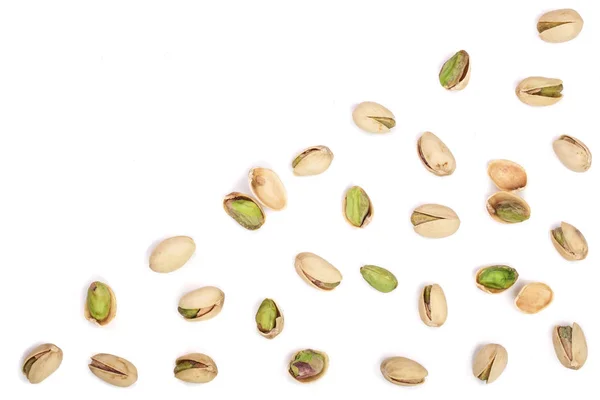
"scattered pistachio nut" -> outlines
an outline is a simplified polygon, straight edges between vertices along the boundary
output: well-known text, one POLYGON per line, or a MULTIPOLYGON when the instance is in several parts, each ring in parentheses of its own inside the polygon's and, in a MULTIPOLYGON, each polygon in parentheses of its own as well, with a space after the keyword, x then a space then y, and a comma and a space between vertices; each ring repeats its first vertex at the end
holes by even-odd
POLYGON ((187 293, 180 300, 178 306, 178 311, 187 321, 204 321, 216 317, 221 311, 223 306, 225 295, 220 289, 212 286, 206 286, 187 293))
POLYGON ((84 317, 100 326, 106 325, 112 321, 116 315, 117 309, 117 303, 115 294, 109 286, 101 282, 96 281, 92 283, 88 289, 86 302, 84 309, 84 317))
POLYGON ((343 203, 343 210, 346 221, 355 227, 362 228, 366 227, 369 224, 373 217, 374 213, 372 202, 366 192, 361 188, 357 186, 352 186, 346 193, 343 203))
POLYGON ((417 149, 420 160, 428 171, 438 176, 445 176, 450 175, 456 170, 456 162, 452 153, 448 148, 437 136, 430 132, 424 132, 417 142, 417 149))
POLYGON ((120 387, 129 387, 137 381, 138 377, 138 373, 136 367, 129 361, 119 357, 110 354, 100 353, 92 357, 89 366, 90 371, 99 378, 109 384, 120 387))
POLYGON ((555 104, 563 98, 562 92, 563 88, 563 82, 559 79, 540 77, 529 77, 520 82, 516 89, 517 97, 524 103, 531 106, 547 106, 555 104))
POLYGON ((312 147, 309 147, 297 156, 295 158, 292 163, 293 173, 298 176, 309 176, 321 174, 328 169, 334 157, 332 152, 327 146, 316 146, 312 147))
POLYGON ((553 43, 561 43, 569 41, 577 37, 583 28, 583 20, 579 13, 572 9, 560 9, 558 10, 550 11, 541 16, 538 22, 537 27, 540 38, 546 42, 553 43))
POLYGON ((557 356, 562 365, 569 369, 578 370, 585 364, 588 354, 587 342, 584 334, 581 328, 576 322, 571 326, 557 326, 554 328, 552 336, 554 348, 557 356))
POLYGON ((271 209, 279 211, 285 208, 287 203, 287 192, 282 182, 277 174, 272 170, 265 168, 254 168, 249 171, 249 185, 254 196, 265 206, 271 209))
POLYGON ((180 380, 191 383, 207 383, 213 380, 217 376, 218 372, 217 366, 211 357, 200 353, 192 353, 180 357, 175 361, 176 365, 174 369, 174 377, 180 380))
POLYGON ((385 107, 375 102, 364 102, 357 105, 352 114, 355 124, 361 129, 370 133, 385 133, 390 131, 396 124, 395 118, 392 112, 385 107))
POLYGON ((527 314, 534 314, 541 311, 550 305, 553 299, 553 291, 548 285, 538 282, 534 282, 524 286, 518 294, 515 300, 515 304, 520 311, 527 314))
POLYGON ((465 50, 461 50, 458 52, 445 62, 439 74, 439 79, 441 86, 448 90, 461 90, 465 88, 469 82, 471 70, 470 59, 469 55, 465 50))
POLYGON ((473 365, 473 373, 475 377, 489 384, 498 379, 505 369, 508 361, 508 355, 506 349, 502 346, 498 344, 487 344, 481 348, 475 357, 473 365))
POLYGON ((388 270, 384 268, 372 265, 366 265, 360 268, 360 272, 363 277, 367 283, 375 289, 383 293, 388 293, 397 288, 398 282, 396 278, 393 273, 388 270))
POLYGON ((572 171, 581 173, 582 172, 586 172, 591 167, 592 159, 592 154, 586 145, 579 140, 573 137, 565 135, 563 135, 553 142, 553 148, 558 158, 565 167, 572 171))
POLYGON ((37 384, 43 381, 58 369, 62 362, 63 358, 63 353, 60 348, 53 344, 43 344, 31 350, 25 358, 22 368, 22 371, 31 384, 37 384))
POLYGON ((441 287, 437 284, 425 286, 420 296, 419 303, 419 313, 422 320, 427 326, 434 327, 441 327, 445 322, 448 314, 446 297, 441 287))
POLYGON ((386 359, 381 363, 380 370, 385 379, 394 384, 404 386, 416 386, 424 383, 425 379, 428 375, 428 371, 420 364, 410 359, 403 357, 391 357, 386 359))
POLYGON ((506 191, 519 191, 525 188, 527 184, 527 175, 525 169, 520 165, 512 161, 500 159, 491 161, 488 166, 488 175, 499 190, 506 191))
POLYGON ((411 222, 414 228, 415 232, 424 237, 431 238, 443 238, 454 234, 458 229, 460 225, 460 220, 458 216, 453 210, 448 207, 436 204, 427 204, 418 207, 414 210, 411 216, 411 222))
POLYGON ((151 255, 149 261, 149 266, 153 271, 161 273, 167 273, 172 272, 182 267, 191 257, 194 254, 196 247, 194 240, 190 237, 186 236, 176 236, 164 240, 156 246, 151 255))
POLYGON ((329 359, 326 353, 311 349, 307 349, 296 352, 289 364, 288 372, 297 382, 307 383, 315 381, 321 378, 327 371, 329 363, 329 359))
POLYGON ((341 283, 342 275, 339 270, 327 261, 314 253, 304 252, 298 254, 295 259, 295 268, 299 276, 310 285, 318 289, 329 291, 334 289, 341 283))
POLYGON ((490 266, 479 269, 476 275, 476 284, 478 288, 485 292, 493 294, 501 293, 513 286, 518 279, 519 275, 515 269, 505 265, 493 265, 495 266, 490 266))
POLYGON ((268 298, 263 300, 255 316, 258 332, 263 336, 269 339, 276 337, 283 330, 284 322, 283 314, 274 300, 268 298))
POLYGON ((226 196, 223 202, 223 206, 227 214, 243 227, 249 230, 257 230, 264 224, 266 216, 261 206, 253 199, 249 196, 238 192, 233 192, 226 196))
POLYGON ((487 199, 487 210, 491 217, 498 222, 511 224, 523 222, 529 219, 531 214, 531 209, 525 200, 510 192, 502 191, 494 194, 487 199))
POLYGON ((561 256, 567 260, 572 261, 582 260, 586 258, 588 253, 588 245, 586 240, 582 233, 575 227, 565 222, 561 222, 561 226, 552 230, 551 235, 552 243, 561 256))

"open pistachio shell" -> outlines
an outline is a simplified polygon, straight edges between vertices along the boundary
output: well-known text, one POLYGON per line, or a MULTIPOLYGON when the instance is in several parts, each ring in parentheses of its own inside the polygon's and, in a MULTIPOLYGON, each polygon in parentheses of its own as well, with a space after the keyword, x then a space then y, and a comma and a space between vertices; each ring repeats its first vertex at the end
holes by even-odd
POLYGON ((424 237, 431 238, 443 238, 454 234, 458 229, 460 225, 460 220, 455 212, 448 207, 436 204, 426 204, 416 208, 411 215, 411 219, 415 232, 424 237))
POLYGON ((417 149, 419 157, 426 169, 432 173, 439 176, 445 176, 450 175, 456 170, 456 162, 452 153, 448 148, 437 136, 430 132, 425 132, 419 139, 417 143, 417 149))
POLYGON ((551 233, 551 239, 554 246, 560 255, 567 260, 572 261, 582 260, 586 258, 588 253, 588 245, 586 240, 582 233, 575 227, 565 222, 561 222, 561 226, 552 230, 551 233))
POLYGON ((303 383, 313 382, 323 377, 327 370, 329 365, 329 359, 327 354, 321 351, 310 349, 307 349, 296 352, 290 361, 288 371, 291 376, 297 381, 303 383))
POLYGON ((561 43, 569 41, 577 37, 583 28, 583 20, 579 13, 572 9, 561 9, 548 12, 541 16, 538 22, 537 27, 540 38, 546 42, 553 43, 561 43))
POLYGON ((190 237, 186 236, 176 236, 164 240, 156 246, 151 255, 149 261, 149 266, 153 271, 161 273, 167 273, 172 272, 182 267, 191 257, 195 251, 196 247, 194 240, 190 237))
POLYGON ((93 282, 89 287, 86 301, 84 307, 84 317, 88 320, 100 326, 104 326, 111 322, 115 318, 117 311, 117 303, 115 294, 109 286, 101 282, 93 282))
POLYGON ((428 375, 428 371, 420 364, 410 359, 403 357, 391 357, 386 359, 381 363, 380 370, 385 379, 394 384, 404 386, 416 386, 424 383, 425 379, 428 375))
POLYGON ((327 261, 315 254, 307 252, 304 252, 297 255, 295 261, 295 268, 299 276, 310 285, 320 290, 329 291, 334 289, 341 283, 342 275, 339 270, 327 261))
POLYGON ((479 269, 476 274, 476 284, 479 289, 487 293, 495 294, 503 292, 513 286, 518 279, 519 275, 515 269, 505 265, 492 265, 494 266, 489 266, 479 269))
POLYGON ((371 221, 374 214, 374 210, 372 202, 366 192, 362 188, 355 186, 347 190, 343 203, 343 211, 346 221, 353 226, 359 228, 365 228, 371 221))
POLYGON ((363 130, 370 133, 386 133, 396 126, 396 121, 393 113, 385 107, 375 102, 364 102, 357 105, 352 114, 353 119, 356 125, 363 130))
POLYGON ((109 384, 120 387, 126 387, 130 386, 136 382, 138 378, 138 373, 136 368, 132 363, 125 359, 109 354, 101 353, 91 357, 91 362, 89 366, 90 371, 99 378, 109 384))
POLYGON ((292 162, 293 173, 298 176, 309 176, 321 174, 328 169, 334 157, 332 152, 327 146, 316 146, 308 148, 298 155, 292 162))
POLYGON ((221 311, 223 306, 225 295, 220 289, 212 286, 206 286, 187 293, 180 300, 178 306, 179 313, 188 321, 202 321, 211 319, 218 315, 221 311))
POLYGON ((584 334, 581 328, 576 322, 571 326, 556 326, 553 331, 552 337, 554 347, 557 357, 563 366, 570 369, 577 370, 581 368, 587 360, 588 352, 587 342, 584 334))
POLYGON ((206 383, 212 381, 217 376, 218 372, 217 366, 211 357, 200 353, 192 353, 179 357, 176 361, 174 372, 175 377, 180 380, 191 383, 206 383))
POLYGON ((475 377, 489 384, 495 381, 503 372, 506 367, 508 360, 508 355, 506 349, 502 346, 498 344, 487 344, 481 348, 475 357, 473 365, 473 373, 475 377))
POLYGON ((522 102, 531 106, 547 106, 555 104, 563 98, 562 92, 563 88, 563 82, 559 79, 540 77, 529 77, 520 82, 516 89, 517 96, 522 102))
POLYGON ((525 200, 518 196, 510 192, 501 191, 494 194, 487 199, 487 210, 491 217, 495 220, 502 223, 516 223, 523 222, 529 219, 531 214, 531 209, 525 200))
POLYGON ((63 353, 61 349, 53 344, 43 344, 33 349, 25 358, 22 368, 23 373, 32 384, 37 384, 41 382, 57 370, 61 364, 63 359, 63 353))
POLYGON ((255 230, 260 228, 264 224, 266 217, 262 207, 251 197, 238 192, 232 192, 224 198, 223 205, 225 212, 241 226, 249 230, 255 230))
POLYGON ((553 148, 558 158, 564 166, 572 171, 581 173, 582 172, 586 172, 591 167, 592 161, 592 155, 586 144, 571 136, 563 135, 553 142, 553 148))
POLYGON ((258 310, 255 318, 259 334, 268 339, 272 339, 282 332, 284 325, 284 321, 283 314, 274 300, 270 299, 264 299, 258 310))
POLYGON ((518 294, 515 300, 515 304, 523 313, 530 314, 538 313, 550 305, 553 300, 553 291, 548 285, 539 282, 536 282, 525 285, 518 294))
POLYGON ((428 285, 424 287, 419 299, 419 313, 422 320, 427 326, 434 327, 441 327, 446 321, 448 312, 446 298, 442 288, 437 284, 432 285, 428 285))
POLYGON ((508 160, 504 160, 494 160, 489 163, 488 168, 488 175, 498 188, 503 191, 518 191, 524 189, 527 184, 527 175, 525 169, 520 165, 514 162, 508 160))
POLYGON ((458 52, 445 62, 439 74, 439 80, 441 85, 448 90, 461 90, 465 88, 469 82, 471 71, 470 56, 464 49, 458 52))
POLYGON ((249 185, 254 196, 265 206, 274 210, 280 210, 284 209, 287 203, 287 194, 284 186, 278 175, 272 170, 265 168, 252 168, 249 173, 249 185))

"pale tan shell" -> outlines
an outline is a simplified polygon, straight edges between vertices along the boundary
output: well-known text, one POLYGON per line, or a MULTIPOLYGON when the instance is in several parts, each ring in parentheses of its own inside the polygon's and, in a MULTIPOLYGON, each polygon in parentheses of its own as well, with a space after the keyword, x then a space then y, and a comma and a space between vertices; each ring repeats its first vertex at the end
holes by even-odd
POLYGON ((394 384, 402 386, 416 386, 424 383, 425 379, 428 375, 428 371, 420 364, 410 359, 403 357, 391 357, 386 359, 381 363, 380 370, 385 379, 394 384))
POLYGON ((104 326, 108 324, 116 317, 117 311, 117 303, 116 296, 111 287, 105 283, 101 282, 108 288, 111 296, 111 301, 110 310, 107 318, 102 321, 98 321, 92 317, 88 309, 87 297, 84 306, 84 317, 91 322, 99 326, 104 326))
POLYGON ((571 347, 572 357, 569 357, 563 346, 558 333, 559 326, 555 326, 552 337, 554 347, 557 357, 563 366, 570 369, 577 370, 583 366, 587 360, 588 352, 587 342, 582 329, 577 323, 573 323, 572 328, 572 342, 571 347))
POLYGON ((470 56, 469 59, 467 71, 464 77, 458 84, 448 90, 455 91, 459 91, 465 89, 468 84, 470 80, 471 72, 471 67, 470 56))
POLYGON ((501 219, 496 215, 495 208, 498 203, 508 200, 516 202, 523 206, 527 211, 528 215, 532 214, 531 213, 531 209, 527 202, 523 199, 515 194, 511 192, 502 191, 494 194, 487 199, 486 206, 489 214, 495 221, 506 224, 510 223, 501 219))
POLYGON ((394 127, 390 128, 372 118, 386 118, 394 120, 394 126, 395 124, 395 118, 392 112, 385 107, 375 102, 362 102, 354 110, 352 116, 355 123, 358 127, 367 132, 374 133, 387 133, 394 127))
POLYGON ((568 248, 564 248, 555 238, 551 230, 551 239, 554 246, 561 256, 567 260, 572 261, 582 260, 586 258, 588 254, 588 245, 586 240, 582 233, 575 227, 565 222, 561 222, 561 227, 566 244, 568 248))
POLYGON ((527 175, 525 170, 521 165, 508 160, 500 159, 491 161, 488 165, 488 175, 490 178, 498 188, 503 191, 519 191, 525 188, 527 184, 527 175))
POLYGON ((572 9, 561 9, 548 12, 541 16, 538 23, 548 22, 565 23, 556 27, 539 32, 539 27, 538 30, 540 38, 546 42, 553 43, 564 43, 577 37, 581 31, 584 23, 582 18, 578 12, 572 9))
POLYGON ((323 377, 327 371, 329 366, 329 359, 328 355, 324 352, 312 349, 304 349, 298 351, 294 353, 290 360, 289 365, 293 362, 297 355, 299 353, 303 351, 309 350, 322 356, 324 360, 323 368, 321 372, 314 376, 300 380, 295 378, 292 373, 290 368, 288 368, 288 372, 296 382, 304 383, 308 383, 313 382, 323 377))
POLYGON ((442 238, 447 237, 455 233, 460 228, 460 220, 457 214, 450 208, 442 205, 434 204, 426 204, 416 208, 413 213, 417 213, 429 215, 440 219, 422 223, 417 225, 413 225, 415 232, 424 237, 431 238, 442 238))
POLYGON ((318 289, 327 291, 332 289, 326 289, 315 285, 310 278, 313 278, 321 282, 328 283, 340 283, 342 279, 342 275, 338 269, 324 259, 317 255, 309 252, 298 253, 295 259, 295 268, 299 276, 310 285, 318 289))
POLYGON ((207 366, 206 368, 192 368, 178 372, 179 373, 174 374, 176 378, 186 382, 195 383, 207 383, 213 380, 218 375, 218 369, 213 359, 206 355, 199 353, 191 353, 178 358, 175 363, 176 365, 181 361, 189 360, 201 363, 207 366))
POLYGON ((523 313, 530 314, 534 314, 540 312, 551 304, 553 300, 553 291, 548 285, 538 282, 534 282, 523 287, 515 299, 515 304, 523 313))
POLYGON ((23 373, 25 374, 30 383, 37 384, 41 382, 57 370, 61 364, 63 359, 63 353, 60 348, 53 344, 43 344, 33 349, 25 358, 22 368, 23 373), (28 373, 25 372, 25 365, 33 358, 38 358, 31 366, 28 373))
POLYGON ((212 286, 206 286, 187 293, 183 296, 181 298, 179 302, 178 307, 185 309, 200 309, 213 307, 211 311, 199 317, 193 318, 184 318, 188 321, 203 321, 211 319, 218 315, 221 311, 224 303, 225 295, 219 288, 212 286))
POLYGON ((592 154, 586 145, 579 140, 571 136, 563 135, 553 142, 553 148, 558 158, 565 167, 572 171, 582 173, 580 172, 585 172, 590 169, 592 162, 592 154))
POLYGON ((120 387, 126 387, 130 386, 136 382, 138 378, 138 373, 136 368, 132 363, 125 359, 109 354, 101 353, 91 357, 92 361, 89 366, 90 371, 99 378, 109 384, 120 387), (119 371, 119 373, 112 372, 101 369, 93 365, 94 361, 98 362, 107 366, 114 370, 119 371))
POLYGON ((473 373, 475 377, 479 378, 482 373, 487 370, 491 364, 491 370, 488 378, 486 382, 488 384, 492 383, 499 378, 507 366, 508 356, 506 349, 502 346, 498 344, 487 344, 481 348, 475 357, 473 365, 473 373))
POLYGON ((346 211, 347 199, 348 191, 359 186, 353 186, 347 190, 342 203, 342 212, 345 220, 352 226, 356 228, 364 228, 369 225, 372 220, 374 216, 374 208, 373 203, 365 190, 359 187, 363 192, 367 198, 369 202, 369 208, 366 216, 361 226, 357 226, 352 223, 347 216, 346 211))
POLYGON ((456 162, 452 153, 444 143, 437 136, 430 132, 424 132, 417 142, 417 149, 419 157, 421 161, 427 170, 438 176, 445 176, 450 175, 456 170, 456 162))
POLYGON ((278 313, 278 316, 275 321, 275 326, 272 330, 268 332, 264 332, 257 328, 260 335, 268 339, 272 339, 279 335, 282 331, 284 327, 284 317, 282 312, 278 305, 275 301, 271 299, 275 305, 276 309, 278 313))
POLYGON ((249 185, 254 196, 265 206, 271 209, 279 211, 285 208, 287 203, 287 194, 284 186, 278 175, 272 170, 265 168, 254 168, 249 171, 249 185))
POLYGON ((314 146, 306 149, 295 158, 292 164, 294 174, 298 176, 309 176, 321 174, 328 169, 334 157, 332 152, 327 146, 314 146))
POLYGON ((182 267, 191 257, 195 251, 196 247, 194 240, 190 237, 186 236, 176 236, 164 240, 156 246, 151 255, 149 261, 149 266, 153 271, 161 273, 167 273, 172 272, 182 267))
POLYGON ((558 97, 549 97, 534 95, 527 93, 529 90, 553 86, 561 85, 564 83, 560 79, 540 77, 529 77, 520 82, 516 89, 517 97, 524 103, 533 106, 547 106, 555 104, 563 98, 562 94, 558 97))
POLYGON ((433 284, 430 293, 430 315, 427 311, 424 296, 425 288, 422 290, 418 305, 419 312, 421 320, 428 326, 433 327, 441 327, 445 322, 448 314, 446 298, 442 288, 437 284, 433 284))

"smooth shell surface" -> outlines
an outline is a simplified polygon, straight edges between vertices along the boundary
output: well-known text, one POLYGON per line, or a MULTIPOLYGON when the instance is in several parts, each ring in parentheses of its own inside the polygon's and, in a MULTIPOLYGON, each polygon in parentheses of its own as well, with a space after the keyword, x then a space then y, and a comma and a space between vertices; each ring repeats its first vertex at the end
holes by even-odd
POLYGON ((396 126, 396 122, 393 113, 385 107, 375 102, 362 102, 354 110, 352 116, 356 125, 363 130, 370 133, 386 133, 396 126))
POLYGON ((525 220, 529 219, 531 214, 531 210, 529 206, 525 200, 518 196, 510 192, 501 191, 494 194, 488 198, 486 205, 488 212, 493 219, 498 222, 505 223, 518 223, 516 222, 510 222, 506 221, 498 216, 496 212, 496 207, 500 204, 504 202, 509 202, 517 204, 518 206, 522 208, 525 214, 525 220))
POLYGON ((425 132, 419 139, 417 145, 418 154, 421 161, 427 170, 438 176, 445 176, 450 175, 456 170, 456 162, 452 153, 448 148, 437 136, 430 132, 425 132))
POLYGON ((91 322, 92 322, 99 326, 104 326, 108 324, 116 317, 117 309, 117 302, 115 294, 112 290, 110 286, 104 283, 102 283, 109 291, 111 298, 110 308, 108 316, 104 319, 100 321, 96 320, 90 313, 88 308, 88 304, 87 299, 84 305, 84 317, 91 322))
POLYGON ((537 77, 529 77, 520 82, 516 89, 517 97, 524 103, 531 106, 547 106, 555 104, 563 98, 562 94, 554 96, 548 96, 540 95, 541 89, 552 87, 557 87, 563 85, 562 80, 553 78, 537 77))
POLYGON ((304 252, 297 255, 295 261, 295 268, 299 276, 310 285, 321 290, 332 290, 339 285, 342 279, 342 275, 339 270, 327 261, 314 253, 304 252))
POLYGON ((287 195, 285 187, 277 174, 272 170, 265 168, 252 168, 249 173, 249 183, 251 190, 254 195, 264 206, 277 211, 285 208, 287 203, 287 195))
POLYGON ((580 172, 585 172, 590 169, 592 162, 592 154, 586 145, 579 140, 573 137, 565 135, 563 135, 553 142, 553 148, 558 158, 565 167, 572 171, 582 173, 580 172))
POLYGON ((448 313, 446 298, 442 288, 437 284, 425 286, 420 296, 418 307, 421 320, 428 326, 433 327, 440 327, 445 323, 448 313))
POLYGON ((507 160, 492 160, 488 166, 488 175, 490 178, 499 189, 505 191, 518 191, 524 189, 527 184, 527 175, 525 169, 520 165, 514 162, 507 160))
POLYGON ((211 381, 218 375, 218 369, 213 359, 206 355, 199 353, 192 353, 180 357, 175 361, 176 366, 183 361, 190 361, 201 364, 201 366, 187 369, 174 373, 176 378, 186 382, 195 383, 206 383, 211 381))
POLYGON ((550 305, 553 299, 553 292, 549 286, 543 283, 538 282, 534 282, 523 287, 515 299, 515 305, 523 312, 527 314, 534 314, 541 311, 550 305))
POLYGON ((442 238, 447 237, 455 233, 460 226, 460 220, 455 212, 448 207, 436 204, 426 204, 416 208, 412 214, 411 219, 415 232, 424 237, 431 238, 442 238))
POLYGON ((205 309, 206 313, 198 317, 192 318, 184 318, 189 321, 202 321, 211 319, 218 315, 221 311, 223 306, 225 295, 220 289, 212 286, 206 286, 187 293, 179 301, 178 307, 182 309, 195 310, 205 309))
POLYGON ((25 358, 22 368, 22 370, 30 383, 37 384, 41 382, 57 370, 61 364, 63 359, 63 353, 60 348, 53 344, 43 344, 33 349, 25 358))
POLYGON ((156 246, 151 255, 149 261, 149 266, 153 271, 161 273, 167 273, 172 272, 182 267, 191 257, 195 251, 196 247, 195 243, 191 237, 185 236, 176 236, 164 240, 156 246))
POLYGON ((561 227, 551 231, 551 239, 555 248, 562 257, 569 261, 576 261, 585 259, 588 254, 588 245, 586 240, 582 233, 575 227, 565 222, 561 222, 561 227))
POLYGON ((410 359, 403 357, 390 357, 383 361, 380 367, 381 372, 385 379, 394 384, 404 386, 416 386, 424 383, 425 379, 428 375, 428 371, 420 364, 410 359))
POLYGON ((581 368, 586 362, 588 355, 588 349, 586 339, 582 329, 577 323, 573 323, 573 327, 565 326, 556 326, 553 331, 552 337, 554 347, 557 357, 563 366, 570 369, 577 370, 581 368), (565 329, 565 328, 570 330, 570 341, 561 338, 561 329, 565 329))
POLYGON ((561 9, 548 12, 541 16, 538 22, 537 28, 541 39, 550 43, 561 43, 566 42, 575 38, 579 35, 583 27, 583 20, 579 13, 572 9, 561 9))
POLYGON ((311 176, 320 174, 328 169, 333 160, 334 156, 331 150, 325 146, 315 146, 306 149, 296 157, 292 163, 293 173, 298 176, 311 176))
POLYGON ((120 387, 126 387, 130 386, 136 382, 138 378, 138 373, 136 368, 132 363, 125 359, 109 354, 102 353, 91 357, 92 361, 89 365, 90 371, 99 378, 109 384, 120 387))
POLYGON ((492 383, 499 378, 507 366, 508 356, 506 349, 502 346, 498 344, 487 344, 481 348, 475 357, 473 365, 473 373, 475 377, 484 381, 488 384, 492 383))

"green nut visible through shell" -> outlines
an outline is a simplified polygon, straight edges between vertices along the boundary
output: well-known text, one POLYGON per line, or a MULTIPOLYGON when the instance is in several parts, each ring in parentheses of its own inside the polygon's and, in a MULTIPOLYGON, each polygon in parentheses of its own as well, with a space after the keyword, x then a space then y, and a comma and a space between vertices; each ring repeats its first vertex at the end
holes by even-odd
POLYGON ((469 54, 465 51, 461 50, 445 62, 439 74, 439 79, 441 86, 448 90, 462 90, 467 86, 470 76, 470 71, 471 67, 469 54))
POLYGON ((325 353, 311 349, 306 349, 300 351, 295 354, 290 362, 288 371, 293 378, 299 382, 306 383, 315 381, 324 375, 328 367, 329 361, 328 357, 325 353))
POLYGON ((271 299, 264 299, 259 308, 255 317, 257 328, 260 334, 266 338, 271 339, 275 337, 283 330, 284 322, 283 316, 275 301, 271 299))
POLYGON ((206 286, 187 293, 180 300, 178 307, 179 314, 183 316, 186 321, 204 321, 215 317, 221 312, 224 302, 225 295, 220 289, 212 286, 206 286))
POLYGON ((84 315, 88 320, 97 324, 103 326, 111 322, 116 315, 117 306, 115 294, 109 286, 101 282, 96 281, 92 283, 88 289, 84 311, 84 315))
POLYGON ((496 265, 482 268, 476 273, 476 283, 478 288, 485 292, 494 294, 503 292, 513 286, 517 280, 519 275, 515 269, 505 265, 496 265))
POLYGON ((262 208, 256 201, 249 196, 237 192, 233 192, 226 196, 223 202, 223 206, 227 214, 241 226, 249 230, 258 230, 264 223, 266 217, 262 208))
POLYGON ((212 381, 217 376, 218 372, 216 364, 209 356, 199 353, 191 353, 178 358, 176 361, 176 365, 174 369, 174 374, 177 379, 191 383, 206 383, 212 381))
POLYGON ((375 289, 383 293, 388 293, 397 288, 398 282, 396 278, 393 273, 384 268, 372 265, 364 265, 360 270, 361 274, 367 283, 375 289))
POLYGON ((62 362, 63 356, 62 350, 53 344, 44 344, 32 349, 25 358, 22 368, 23 373, 32 384, 38 384, 48 377, 58 369, 62 362))
POLYGON ((519 223, 526 221, 530 218, 531 212, 530 208, 526 201, 520 197, 510 192, 501 191, 503 192, 498 192, 488 198, 486 206, 489 214, 495 220, 499 222, 508 224, 519 223))
POLYGON ((355 227, 362 228, 369 224, 373 216, 373 207, 369 197, 363 189, 357 186, 349 188, 346 193, 343 204, 344 211, 344 215, 348 223, 355 227))
POLYGON ((582 233, 575 227, 565 222, 562 222, 560 227, 555 228, 551 232, 551 236, 553 244, 556 249, 563 258, 569 261, 576 261, 585 259, 588 254, 588 245, 586 240, 582 233))

